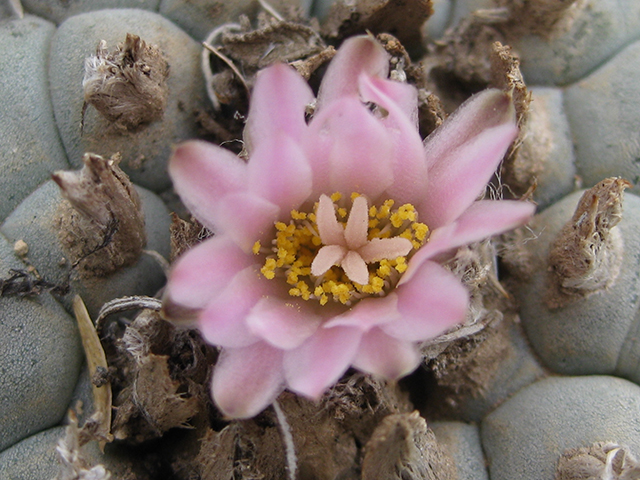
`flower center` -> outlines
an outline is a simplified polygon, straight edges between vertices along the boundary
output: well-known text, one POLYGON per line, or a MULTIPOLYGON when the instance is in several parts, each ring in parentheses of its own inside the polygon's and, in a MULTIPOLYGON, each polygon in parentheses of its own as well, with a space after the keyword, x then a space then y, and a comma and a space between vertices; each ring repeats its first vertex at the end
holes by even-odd
POLYGON ((347 212, 346 201, 339 192, 330 196, 322 195, 311 213, 292 210, 290 223, 275 222, 276 235, 270 248, 264 248, 257 241, 252 250, 256 254, 265 254, 265 261, 261 271, 267 279, 282 278, 290 285, 289 294, 307 300, 315 300, 324 306, 330 299, 349 306, 353 301, 372 295, 383 296, 397 285, 400 277, 407 267, 407 258, 426 242, 429 229, 426 225, 417 221, 417 213, 413 205, 407 203, 393 210, 394 201, 390 199, 377 206, 369 206, 366 198, 356 192, 351 195, 351 209, 347 212))

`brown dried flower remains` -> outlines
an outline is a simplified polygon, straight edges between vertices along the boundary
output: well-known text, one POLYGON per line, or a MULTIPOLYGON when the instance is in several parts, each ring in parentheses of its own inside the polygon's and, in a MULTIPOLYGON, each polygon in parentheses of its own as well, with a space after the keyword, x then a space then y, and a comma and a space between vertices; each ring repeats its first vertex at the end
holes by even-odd
POLYGON ((562 229, 551 246, 549 257, 550 277, 546 299, 547 305, 551 308, 556 308, 593 293, 610 287, 618 276, 622 260, 622 240, 618 232, 614 228, 622 218, 622 192, 632 184, 622 178, 607 178, 584 193, 579 202, 573 217, 562 229))
POLYGON ((139 196, 127 176, 118 166, 119 156, 115 156, 108 160, 98 155, 88 153, 83 157, 84 167, 79 171, 57 171, 51 177, 59 185, 67 202, 62 203, 56 221, 61 242, 74 266, 79 265, 81 273, 98 276, 105 276, 122 267, 133 264, 139 257, 146 243, 145 223, 139 196))
POLYGON ((168 95, 166 80, 170 68, 158 46, 148 44, 135 35, 127 34, 125 42, 117 44, 114 50, 108 51, 106 41, 100 41, 95 55, 88 57, 85 61, 85 75, 83 81, 84 95, 83 118, 87 105, 92 105, 108 120, 122 130, 131 130, 161 118, 166 107, 168 95))

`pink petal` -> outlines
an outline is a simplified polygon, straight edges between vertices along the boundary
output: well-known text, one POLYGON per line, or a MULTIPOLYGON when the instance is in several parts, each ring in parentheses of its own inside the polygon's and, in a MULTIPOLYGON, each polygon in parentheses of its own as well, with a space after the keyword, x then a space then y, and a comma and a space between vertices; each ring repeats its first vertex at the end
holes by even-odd
POLYGON ((223 235, 217 235, 192 247, 173 264, 164 296, 164 300, 169 303, 174 303, 190 309, 201 309, 227 287, 230 279, 243 269, 255 263, 255 259, 241 251, 229 238, 223 235))
POLYGON ((466 289, 454 275, 435 262, 426 261, 417 270, 412 279, 395 289, 398 296, 398 310, 402 316, 400 320, 384 324, 379 327, 386 333, 400 340, 411 341, 421 341, 436 337, 465 319, 468 306, 468 293, 466 289))
POLYGON ((345 246, 344 233, 344 228, 337 220, 333 201, 328 196, 324 194, 320 196, 318 206, 316 210, 316 220, 319 235, 324 245, 340 245, 345 246))
POLYGON ((260 339, 250 331, 245 321, 251 310, 263 296, 269 295, 273 289, 273 284, 262 276, 256 267, 252 266, 238 273, 235 277, 226 279, 229 283, 227 288, 209 303, 202 312, 199 319, 199 328, 203 336, 209 343, 220 346, 234 348, 247 346, 256 342, 260 339))
POLYGON ((326 389, 340 378, 347 370, 357 350, 361 336, 359 329, 351 327, 335 327, 331 328, 319 328, 317 332, 298 348, 285 352, 283 362, 285 374, 289 388, 298 393, 314 399, 319 398, 326 389))
POLYGON ((306 127, 305 112, 307 105, 312 103, 314 99, 313 93, 307 83, 293 68, 283 64, 276 64, 259 72, 256 81, 252 94, 249 111, 244 133, 244 140, 252 157, 254 150, 264 141, 284 134, 294 140, 300 139, 306 127))
POLYGON ((340 265, 347 252, 346 248, 339 245, 326 245, 319 250, 311 265, 311 274, 318 277, 324 274, 334 265, 340 265))
POLYGON ((397 295, 393 292, 386 296, 378 298, 366 298, 360 301, 352 308, 347 312, 331 319, 324 324, 325 329, 337 326, 349 326, 356 327, 365 332, 378 325, 396 320, 400 318, 400 314, 397 308, 397 295))
POLYGON ((423 143, 418 131, 417 120, 417 92, 413 86, 365 75, 360 75, 360 88, 364 100, 372 102, 385 109, 389 114, 381 120, 388 130, 394 144, 394 153, 393 168, 394 182, 387 190, 388 195, 399 203, 410 203, 418 205, 422 200, 427 183, 427 165, 425 160, 423 143))
POLYGON ((412 342, 402 341, 387 335, 379 328, 374 328, 365 333, 353 363, 354 367, 364 372, 380 376, 388 380, 396 380, 407 375, 416 369, 422 361, 422 357, 416 345, 412 342))
POLYGON ((370 36, 359 36, 350 38, 343 42, 335 56, 332 60, 323 78, 318 95, 317 106, 320 110, 330 103, 344 96, 358 97, 358 78, 363 73, 386 78, 388 74, 389 56, 380 43, 370 36))
POLYGON ((394 237, 390 238, 375 238, 370 241, 364 246, 358 250, 364 261, 368 263, 376 262, 385 259, 395 259, 400 256, 406 256, 411 250, 413 246, 410 240, 400 237, 394 237))
POLYGON ((220 410, 227 418, 249 418, 255 416, 272 403, 284 388, 284 377, 282 367, 282 351, 263 342, 259 342, 248 347, 228 349, 222 351, 214 370, 212 384, 212 397, 220 410))
POLYGON ((300 146, 289 137, 285 135, 275 135, 270 138, 264 138, 253 151, 248 164, 249 176, 249 190, 253 193, 280 207, 282 211, 288 212, 292 209, 297 209, 310 195, 312 191, 312 172, 308 161, 300 146))
POLYGON ((349 249, 356 250, 367 243, 367 239, 369 215, 369 211, 366 198, 361 196, 354 199, 344 232, 344 238, 349 249))
POLYGON ((425 260, 432 258, 439 254, 452 249, 488 238, 513 229, 528 222, 535 212, 535 205, 527 202, 508 200, 496 201, 488 200, 476 201, 453 223, 435 230, 431 235, 428 242, 412 257, 407 270, 401 279, 400 284, 409 281, 415 272, 425 260))
POLYGON ((348 251, 341 263, 341 266, 349 279, 353 282, 363 285, 369 284, 369 274, 367 265, 361 257, 356 251, 348 251))
POLYGON ((314 333, 320 324, 321 317, 312 313, 311 309, 300 301, 293 299, 284 300, 276 297, 267 297, 261 299, 252 309, 246 320, 248 326, 251 332, 275 347, 287 350, 297 347, 314 333))
POLYGON ((272 203, 256 195, 249 193, 236 193, 224 197, 216 207, 216 216, 223 232, 227 234, 242 250, 250 254, 255 241, 269 241, 274 231, 274 224, 280 213, 280 208, 272 203))
POLYGON ((507 149, 517 134, 514 109, 510 96, 497 90, 487 90, 469 99, 428 138, 425 145, 426 160, 429 167, 429 186, 419 210, 422 216, 421 220, 434 229, 453 221, 468 208, 484 189, 487 183, 495 172, 507 149))
POLYGON ((375 201, 381 193, 393 183, 393 144, 387 131, 379 120, 355 98, 346 97, 327 105, 312 121, 305 149, 308 153, 314 176, 314 192, 321 188, 319 193, 338 192, 345 194, 356 192, 367 196, 370 200, 375 201))
POLYGON ((235 155, 220 147, 201 141, 194 141, 184 142, 176 148, 169 162, 169 171, 176 191, 189 211, 208 228, 216 231, 220 221, 215 217, 216 207, 221 198, 231 193, 244 190, 247 173, 247 165, 235 155))

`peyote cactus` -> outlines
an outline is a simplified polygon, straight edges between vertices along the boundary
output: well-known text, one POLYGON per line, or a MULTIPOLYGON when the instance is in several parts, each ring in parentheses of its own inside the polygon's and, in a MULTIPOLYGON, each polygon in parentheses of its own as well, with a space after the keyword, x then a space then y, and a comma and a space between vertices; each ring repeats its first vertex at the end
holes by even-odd
MULTIPOLYGON (((149 0, 75 1, 10 0, 0 10, 0 138, 0 190, 4 195, 0 207, 0 478, 26 479, 115 478, 137 479, 175 478, 512 479, 569 479, 587 471, 595 478, 640 478, 640 359, 638 307, 640 176, 640 99, 636 79, 640 62, 640 6, 636 0, 519 0, 234 1, 149 0), (209 394, 213 365, 226 358, 190 326, 169 324, 162 316, 193 320, 193 311, 175 311, 160 300, 169 262, 213 233, 195 220, 174 193, 167 163, 178 143, 191 139, 211 140, 246 160, 257 137, 243 132, 258 71, 280 59, 292 65, 317 90, 336 50, 346 37, 370 31, 389 55, 388 78, 417 88, 419 133, 424 139, 471 94, 492 86, 512 95, 519 132, 486 196, 536 201, 538 213, 529 225, 487 241, 465 246, 437 260, 471 292, 465 323, 421 345, 422 367, 398 383, 349 370, 317 403, 286 390, 256 418, 240 421, 223 417, 209 394), (91 371, 82 365, 83 347, 72 309, 76 294, 84 301, 110 367, 91 371), (92 390, 106 384, 113 388, 113 417, 106 428, 98 414, 92 390), (119 317, 144 307, 138 316, 119 317)), ((375 115, 394 117, 378 97, 367 105, 375 115)), ((305 112, 307 124, 323 106, 309 101, 305 112)))

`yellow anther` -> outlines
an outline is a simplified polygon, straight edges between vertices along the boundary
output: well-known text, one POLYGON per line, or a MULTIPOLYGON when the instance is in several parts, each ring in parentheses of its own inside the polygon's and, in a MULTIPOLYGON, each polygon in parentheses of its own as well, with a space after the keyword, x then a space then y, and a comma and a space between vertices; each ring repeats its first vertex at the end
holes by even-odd
POLYGON ((395 269, 400 273, 404 273, 408 267, 406 263, 405 262, 405 257, 397 257, 396 262, 395 269))
MULTIPOLYGON (((399 274, 407 270, 407 257, 401 257, 376 261, 368 263, 368 283, 364 285, 353 282, 340 266, 333 266, 316 279, 311 273, 311 266, 323 243, 318 234, 319 230, 315 212, 308 213, 293 209, 288 222, 276 221, 274 238, 271 242, 261 272, 265 278, 273 279, 277 276, 288 284, 290 295, 306 300, 315 300, 321 305, 325 305, 330 301, 348 305, 366 295, 383 295, 397 283, 399 274)), ((385 200, 382 205, 369 207, 367 239, 399 237, 409 239, 417 250, 427 240, 429 230, 426 225, 418 222, 415 208, 410 204, 405 204, 393 211, 394 200, 385 200)), ((338 204, 334 207, 340 224, 344 225, 349 215, 349 210, 338 204)), ((252 247, 253 254, 265 254, 265 249, 258 240, 252 247)), ((339 202, 344 196, 337 192, 330 196, 334 203, 339 202)), ((352 202, 360 195, 352 192, 351 197, 352 202)), ((314 208, 318 208, 317 201, 314 208)))

